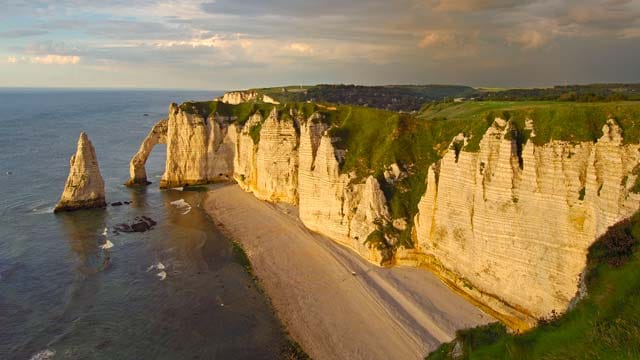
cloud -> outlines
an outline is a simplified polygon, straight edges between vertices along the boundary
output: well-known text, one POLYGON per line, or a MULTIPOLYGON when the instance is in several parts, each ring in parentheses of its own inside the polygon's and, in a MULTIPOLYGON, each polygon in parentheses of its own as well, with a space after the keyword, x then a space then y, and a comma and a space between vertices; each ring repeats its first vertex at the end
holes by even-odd
POLYGON ((459 38, 454 34, 446 32, 432 32, 425 34, 418 44, 418 47, 423 48, 435 47, 450 46, 455 45, 459 42, 459 38))
POLYGON ((468 12, 492 10, 498 9, 511 8, 524 5, 532 1, 504 0, 438 0, 433 8, 435 11, 450 12, 468 12))
POLYGON ((518 44, 524 49, 530 50, 534 49, 538 49, 546 45, 550 40, 549 36, 546 35, 539 31, 535 30, 526 30, 515 36, 509 37, 507 39, 509 44, 518 44))
POLYGON ((49 32, 45 30, 23 29, 19 29, 21 30, 16 30, 4 31, 0 32, 0 38, 16 38, 29 37, 47 34, 49 32))
POLYGON ((395 13, 410 5, 411 0, 397 0, 393 1, 381 0, 353 0, 349 1, 337 0, 310 1, 290 0, 245 0, 241 1, 233 0, 216 0, 202 3, 201 8, 206 13, 217 15, 230 15, 246 17, 256 17, 269 16, 314 18, 332 16, 346 16, 353 17, 365 14, 371 17, 378 17, 395 13))
POLYGON ((200 48, 198 47, 213 48, 227 48, 233 45, 236 41, 228 39, 219 35, 215 35, 207 38, 195 38, 184 40, 176 41, 170 40, 158 41, 154 42, 154 46, 161 48, 183 47, 200 48))
POLYGON ((606 28, 612 28, 625 26, 636 21, 640 16, 640 12, 630 10, 615 4, 608 6, 601 4, 593 4, 589 5, 581 5, 568 9, 567 20, 576 24, 599 27, 606 28))
MULTIPOLYGON (((369 83, 386 79, 393 82, 410 81, 473 83, 477 79, 501 80, 503 85, 514 79, 521 85, 528 80, 539 83, 547 63, 557 72, 547 78, 567 80, 564 74, 578 74, 575 64, 588 62, 587 57, 599 49, 607 49, 609 54, 640 54, 640 6, 640 0, 354 0, 299 1, 295 0, 38 0, 31 1, 4 0, 0 23, 0 48, 8 63, 77 65, 84 72, 93 69, 128 75, 143 82, 154 76, 135 75, 155 71, 180 75, 175 79, 197 78, 200 85, 206 76, 189 74, 217 74, 216 70, 224 68, 225 76, 240 82, 254 81, 281 82, 294 78, 299 82, 347 81, 369 83), (562 57, 548 55, 553 47, 562 49, 562 57), (519 70, 537 68, 539 74, 519 70), (489 77, 487 65, 496 70, 489 77)), ((611 56, 601 68, 614 68, 631 81, 640 81, 640 67, 622 65, 624 58, 611 56)), ((68 66, 54 71, 77 71, 73 66, 68 66)), ((595 75, 584 72, 586 78, 593 79, 595 75)), ((220 75, 210 77, 216 82, 220 75)))
POLYGON ((36 56, 31 58, 31 62, 36 64, 49 65, 53 64, 58 65, 74 65, 80 63, 80 57, 73 55, 55 55, 49 54, 44 56, 36 56))
POLYGON ((12 64, 27 63, 43 65, 75 65, 80 63, 81 57, 74 55, 64 55, 46 54, 48 55, 36 56, 7 56, 7 63, 12 64))
POLYGON ((450 30, 437 30, 435 31, 428 31, 420 40, 417 44, 417 47, 425 50, 422 55, 433 61, 438 62, 454 59, 459 59, 470 58, 479 56, 483 46, 486 45, 484 40, 480 36, 480 31, 472 31, 463 33, 450 30))
POLYGON ((640 27, 638 28, 631 28, 623 29, 619 34, 620 38, 625 39, 631 39, 640 38, 640 27))
POLYGON ((309 55, 314 53, 314 50, 312 46, 306 43, 292 43, 287 46, 287 49, 300 54, 309 55))

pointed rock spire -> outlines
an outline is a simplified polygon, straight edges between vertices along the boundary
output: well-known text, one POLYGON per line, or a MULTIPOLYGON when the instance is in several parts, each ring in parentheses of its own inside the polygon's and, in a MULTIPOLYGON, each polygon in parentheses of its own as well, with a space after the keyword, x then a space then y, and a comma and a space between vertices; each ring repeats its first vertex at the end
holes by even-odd
POLYGON ((65 211, 71 211, 81 209, 102 207, 106 207, 105 197, 104 182, 99 169, 94 147, 86 134, 82 132, 79 138, 76 153, 70 158, 70 171, 61 197, 54 211, 56 212, 65 211))

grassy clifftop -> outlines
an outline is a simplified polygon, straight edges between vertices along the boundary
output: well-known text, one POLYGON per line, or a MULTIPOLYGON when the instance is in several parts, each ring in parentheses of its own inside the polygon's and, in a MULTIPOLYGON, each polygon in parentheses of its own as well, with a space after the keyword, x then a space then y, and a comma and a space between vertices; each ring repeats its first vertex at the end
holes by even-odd
POLYGON ((503 326, 498 323, 467 330, 459 331, 455 341, 443 345, 427 357, 428 360, 453 359, 559 359, 640 359, 640 245, 640 211, 632 217, 613 226, 590 247, 585 279, 588 295, 578 302, 574 308, 560 317, 542 320, 537 328, 523 334, 508 334, 503 326))
POLYGON ((595 141, 602 136, 602 127, 610 117, 616 121, 622 129, 626 143, 640 143, 640 102, 635 101, 586 103, 539 101, 476 101, 472 102, 436 104, 424 105, 418 117, 427 120, 444 120, 455 125, 473 136, 466 151, 476 151, 480 138, 474 135, 483 133, 482 119, 491 122, 496 116, 510 121, 522 131, 525 126, 525 119, 533 120, 536 137, 532 140, 537 146, 556 140, 579 142, 584 141, 595 141))

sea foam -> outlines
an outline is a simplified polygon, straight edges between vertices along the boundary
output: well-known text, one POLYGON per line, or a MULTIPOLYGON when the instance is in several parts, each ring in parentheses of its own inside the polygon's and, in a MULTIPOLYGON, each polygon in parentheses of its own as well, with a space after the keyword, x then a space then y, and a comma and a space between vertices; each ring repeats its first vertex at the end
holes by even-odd
POLYGON ((111 241, 107 239, 105 243, 102 245, 100 245, 100 248, 103 249, 110 249, 114 247, 114 245, 111 241))
POLYGON ((55 355, 55 351, 47 349, 42 351, 41 351, 32 356, 30 360, 45 360, 52 359, 54 356, 55 355))
POLYGON ((174 206, 178 209, 181 210, 181 214, 184 215, 188 214, 191 210, 191 205, 183 199, 178 199, 180 200, 173 201, 169 203, 174 206))

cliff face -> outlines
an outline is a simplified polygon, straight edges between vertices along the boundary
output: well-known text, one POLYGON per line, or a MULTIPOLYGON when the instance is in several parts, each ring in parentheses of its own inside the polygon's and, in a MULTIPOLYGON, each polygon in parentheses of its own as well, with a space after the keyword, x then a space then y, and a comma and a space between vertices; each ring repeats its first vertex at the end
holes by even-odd
POLYGON ((297 204, 298 155, 297 157, 298 141, 295 119, 280 119, 275 107, 264 121, 260 113, 251 116, 242 128, 235 127, 235 140, 231 140, 236 144, 235 178, 242 188, 253 193, 262 200, 287 202, 288 203, 297 204))
POLYGON ((225 124, 226 118, 213 115, 205 118, 201 115, 189 113, 173 103, 169 110, 166 139, 167 147, 166 168, 160 184, 161 188, 167 188, 206 183, 221 180, 229 180, 233 168, 234 152, 232 144, 228 141, 226 136, 227 128, 225 124))
POLYGON ((94 147, 86 134, 82 132, 78 140, 76 153, 70 158, 70 171, 61 197, 54 211, 56 212, 67 211, 90 208, 106 207, 105 196, 104 183, 99 169, 94 147))
POLYGON ((604 135, 595 143, 589 142, 571 143, 557 140, 538 147, 530 141, 523 145, 520 159, 513 141, 505 139, 508 131, 505 121, 497 119, 482 139, 478 153, 449 151, 440 161, 429 168, 427 190, 419 205, 419 214, 415 217, 417 246, 419 252, 429 255, 443 276, 462 285, 461 289, 491 306, 522 327, 540 317, 547 316, 551 310, 563 312, 577 291, 580 275, 586 264, 586 252, 591 243, 611 225, 633 213, 640 203, 640 195, 628 191, 636 179, 632 172, 640 159, 637 145, 622 145, 621 129, 611 120, 603 129, 604 135))
POLYGON ((166 188, 205 183, 233 178, 245 190, 264 200, 299 204, 300 218, 307 227, 324 234, 354 249, 371 261, 380 263, 382 257, 379 251, 365 244, 368 235, 378 227, 377 223, 390 221, 385 198, 376 179, 371 177, 357 181, 349 174, 340 174, 339 152, 334 147, 329 136, 325 134, 328 126, 322 122, 318 113, 307 119, 295 113, 281 114, 274 108, 265 119, 259 111, 249 117, 244 124, 235 123, 234 119, 224 118, 212 113, 207 119, 202 116, 184 111, 172 104, 168 120, 166 169, 160 186, 166 188))
MULTIPOLYGON (((511 123, 497 118, 483 136, 477 152, 464 151, 467 140, 462 133, 455 138, 441 159, 428 168, 426 190, 419 203, 413 230, 414 249, 387 250, 395 244, 393 228, 403 230, 407 225, 406 221, 392 218, 381 186, 376 177, 340 172, 345 151, 336 149, 320 112, 305 117, 293 110, 264 112, 257 111, 243 121, 215 113, 206 117, 184 111, 172 104, 167 125, 167 164, 161 187, 173 187, 234 178, 243 189, 265 200, 298 204, 300 220, 310 229, 323 234, 353 249, 370 261, 429 267, 447 281, 515 328, 526 328, 553 310, 563 312, 576 294, 589 245, 612 224, 632 214, 640 206, 640 196, 630 191, 636 181, 640 146, 624 144, 619 127, 611 119, 603 129, 603 136, 596 142, 551 141, 543 145, 535 145, 535 123, 526 121, 532 138, 523 144, 511 139, 511 123), (370 240, 374 234, 383 246, 370 240)), ((388 185, 404 175, 397 165, 393 164, 383 173, 388 185)))
POLYGON ((353 174, 340 174, 340 165, 336 155, 336 150, 331 142, 331 138, 325 133, 326 125, 310 120, 302 127, 300 145, 300 161, 298 191, 299 195, 299 215, 301 220, 309 229, 323 234, 353 249, 369 260, 380 264, 383 256, 374 248, 370 248, 365 242, 369 234, 377 228, 376 221, 388 221, 389 217, 385 199, 377 180, 372 177, 367 178, 364 184, 354 181, 353 174))
POLYGON ((280 104, 276 100, 266 95, 260 94, 255 91, 234 91, 225 93, 219 100, 224 103, 235 105, 245 102, 256 101, 260 101, 265 103, 276 104, 280 104))

